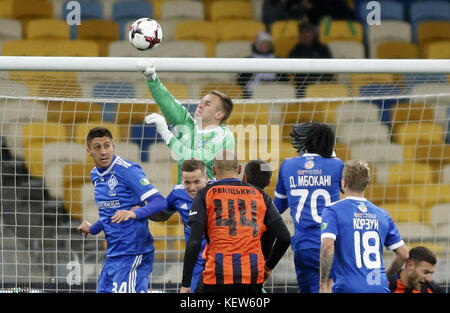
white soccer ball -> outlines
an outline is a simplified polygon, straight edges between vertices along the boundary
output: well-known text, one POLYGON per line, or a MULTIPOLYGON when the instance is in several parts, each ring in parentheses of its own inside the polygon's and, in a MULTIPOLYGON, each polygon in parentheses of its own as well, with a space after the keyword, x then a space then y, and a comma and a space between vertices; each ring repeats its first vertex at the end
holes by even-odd
POLYGON ((136 48, 140 50, 147 50, 156 47, 161 43, 163 35, 161 26, 159 24, 156 20, 149 18, 140 18, 133 23, 130 27, 129 32, 129 40, 132 45, 136 48))

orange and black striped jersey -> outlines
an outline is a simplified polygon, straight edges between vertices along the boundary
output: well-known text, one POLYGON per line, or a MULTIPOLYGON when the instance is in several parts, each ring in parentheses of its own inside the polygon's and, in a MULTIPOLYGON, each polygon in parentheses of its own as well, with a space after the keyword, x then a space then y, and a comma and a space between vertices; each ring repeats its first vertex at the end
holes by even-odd
POLYGON ((207 244, 203 253, 206 260, 203 276, 203 284, 258 284, 263 283, 265 261, 261 246, 261 236, 266 231, 267 226, 281 218, 270 197, 259 189, 237 179, 226 179, 210 184, 199 192, 191 207, 189 222, 196 221, 204 227, 207 244))
POLYGON ((400 278, 400 271, 398 274, 389 281, 389 288, 392 294, 393 293, 438 293, 440 292, 440 288, 433 282, 427 282, 423 284, 421 290, 417 290, 412 288, 406 288, 402 282, 400 278))

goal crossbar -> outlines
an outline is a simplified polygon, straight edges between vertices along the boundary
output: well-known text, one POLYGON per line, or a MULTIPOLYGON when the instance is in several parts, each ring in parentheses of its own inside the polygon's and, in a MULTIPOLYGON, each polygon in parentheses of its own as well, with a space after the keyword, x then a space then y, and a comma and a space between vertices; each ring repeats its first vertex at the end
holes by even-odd
POLYGON ((234 72, 309 73, 431 73, 450 73, 450 60, 440 59, 309 59, 297 59, 283 58, 271 59, 249 58, 149 58, 127 57, 40 57, 18 56, 0 56, 0 71, 77 71, 94 72, 98 71, 107 72, 136 72, 140 65, 153 60, 159 72, 218 72, 229 73, 234 72))

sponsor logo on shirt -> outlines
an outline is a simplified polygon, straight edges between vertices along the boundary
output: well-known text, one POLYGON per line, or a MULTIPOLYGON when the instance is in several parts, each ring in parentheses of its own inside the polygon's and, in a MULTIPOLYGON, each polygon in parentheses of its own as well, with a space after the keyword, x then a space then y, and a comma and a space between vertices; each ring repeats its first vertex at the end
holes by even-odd
POLYGON ((114 200, 110 201, 101 201, 97 203, 97 206, 99 210, 105 209, 118 208, 120 207, 120 201, 118 200, 114 200))

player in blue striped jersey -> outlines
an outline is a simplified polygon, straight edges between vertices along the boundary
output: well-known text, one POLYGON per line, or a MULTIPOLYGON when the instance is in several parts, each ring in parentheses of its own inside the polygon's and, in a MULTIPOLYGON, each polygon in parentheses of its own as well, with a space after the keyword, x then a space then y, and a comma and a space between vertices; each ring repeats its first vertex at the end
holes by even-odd
POLYGON ((107 242, 106 257, 98 282, 97 292, 119 292, 123 293, 148 292, 149 276, 152 270, 154 250, 153 239, 149 231, 147 217, 164 209, 167 205, 166 199, 150 183, 142 169, 138 164, 125 160, 114 154, 114 145, 111 133, 108 129, 101 127, 91 129, 87 137, 87 152, 94 160, 95 166, 91 173, 91 178, 94 185, 95 198, 99 211, 99 219, 93 226, 86 220, 77 229, 85 235, 90 234, 96 235, 103 230, 107 242))
POLYGON ((275 194, 274 203, 281 214, 289 207, 295 230, 292 240, 292 248, 294 252, 294 260, 299 290, 302 293, 319 293, 320 225, 322 221, 321 215, 324 207, 339 199, 340 186, 342 170, 344 165, 342 161, 334 156, 335 133, 327 124, 319 123, 304 123, 293 127, 291 134, 293 147, 299 152, 300 156, 287 159, 281 164, 275 194))
MULTIPOLYGON (((151 220, 156 221, 167 221, 175 212, 179 213, 184 225, 185 241, 187 243, 190 233, 190 228, 188 225, 189 212, 193 201, 199 190, 206 186, 208 179, 206 168, 206 164, 200 160, 190 159, 183 162, 180 167, 182 184, 176 185, 168 196, 167 201, 168 206, 167 209, 150 217, 151 220)), ((195 266, 191 283, 191 291, 194 292, 196 288, 201 274, 204 268, 205 261, 202 255, 204 249, 206 245, 206 240, 203 238, 199 255, 195 266)))
POLYGON ((393 276, 399 271, 408 258, 408 251, 396 227, 388 213, 364 198, 364 191, 370 180, 370 171, 366 162, 357 160, 350 160, 345 163, 342 181, 345 199, 339 201, 324 209, 322 217, 322 243, 320 253, 320 292, 328 292, 343 293, 389 293, 388 276, 393 276), (395 252, 396 256, 386 271, 383 262, 383 246, 395 252), (333 286, 330 281, 330 270, 334 281, 333 286))

